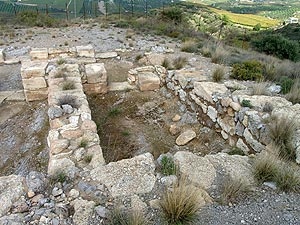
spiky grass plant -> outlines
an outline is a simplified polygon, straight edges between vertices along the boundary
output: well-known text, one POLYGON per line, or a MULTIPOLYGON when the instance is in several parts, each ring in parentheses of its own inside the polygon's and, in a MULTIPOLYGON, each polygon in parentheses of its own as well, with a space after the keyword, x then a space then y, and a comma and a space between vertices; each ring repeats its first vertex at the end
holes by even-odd
POLYGON ((223 80, 225 75, 225 70, 224 66, 218 66, 214 71, 212 77, 213 81, 215 82, 219 82, 223 80))
POLYGON ((199 194, 197 190, 188 185, 187 180, 182 178, 181 180, 170 189, 167 189, 163 195, 159 203, 163 213, 163 216, 166 222, 173 225, 178 224, 191 224, 197 220, 197 213, 200 208, 199 201, 199 194))

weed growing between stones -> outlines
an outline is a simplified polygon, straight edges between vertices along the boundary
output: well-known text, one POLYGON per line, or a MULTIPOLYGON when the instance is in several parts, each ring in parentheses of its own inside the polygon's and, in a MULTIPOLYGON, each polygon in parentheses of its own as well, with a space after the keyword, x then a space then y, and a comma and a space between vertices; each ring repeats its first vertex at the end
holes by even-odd
POLYGON ((52 184, 59 183, 57 182, 63 183, 67 181, 68 179, 68 177, 66 173, 62 171, 58 171, 57 174, 53 175, 50 179, 50 183, 52 184))
POLYGON ((79 147, 82 148, 86 148, 88 144, 88 141, 86 139, 82 139, 79 144, 79 147))
POLYGON ((180 57, 182 56, 178 57, 175 59, 174 58, 173 64, 176 70, 182 69, 186 64, 187 62, 187 58, 185 57, 180 57))
POLYGON ((112 108, 108 113, 108 116, 111 117, 115 117, 121 114, 122 110, 120 108, 114 107, 116 108, 112 108))
POLYGON ((110 213, 108 217, 108 225, 144 225, 149 224, 142 212, 138 211, 126 211, 119 208, 114 208, 110 213))
POLYGON ((240 178, 239 179, 229 177, 231 178, 226 179, 226 180, 223 185, 222 189, 222 193, 220 198, 221 204, 225 204, 234 203, 238 201, 238 199, 242 198, 243 197, 249 192, 250 192, 251 187, 250 186, 246 181, 240 178))
POLYGON ((191 224, 197 220, 197 212, 200 208, 199 203, 199 194, 197 190, 188 185, 186 179, 181 178, 178 183, 174 185, 171 189, 167 189, 163 194, 162 198, 159 203, 160 206, 163 213, 164 218, 168 224, 187 224, 191 223, 191 224))
POLYGON ((243 150, 237 147, 232 147, 228 153, 226 154, 233 155, 239 155, 243 156, 246 154, 242 151, 243 150))
POLYGON ((181 51, 186 52, 192 53, 197 52, 198 48, 198 46, 195 40, 188 40, 184 42, 181 47, 181 51))
POLYGON ((242 107, 247 107, 252 108, 253 107, 250 101, 250 100, 243 99, 241 103, 242 107))
POLYGON ((292 137, 294 136, 295 130, 295 124, 291 119, 280 117, 282 118, 275 117, 269 124, 269 129, 270 137, 276 146, 278 146, 279 150, 279 156, 285 159, 292 160, 290 161, 295 161, 296 157, 296 151, 292 143, 292 137))
POLYGON ((62 65, 66 63, 65 59, 61 58, 59 58, 56 62, 57 65, 62 65))
POLYGON ((177 167, 172 158, 165 155, 165 156, 162 157, 161 162, 161 171, 163 175, 167 176, 171 175, 175 175, 177 171, 177 167))
POLYGON ((66 81, 63 83, 62 90, 74 90, 76 88, 75 85, 74 81, 66 81))
POLYGON ((225 70, 223 66, 218 66, 214 71, 212 77, 213 81, 215 82, 219 82, 223 80, 225 75, 225 70))
POLYGON ((170 61, 166 58, 165 57, 162 63, 162 66, 166 68, 167 69, 172 69, 172 67, 170 61))
POLYGON ((91 155, 88 155, 84 156, 84 162, 88 164, 89 163, 92 161, 93 156, 91 155))

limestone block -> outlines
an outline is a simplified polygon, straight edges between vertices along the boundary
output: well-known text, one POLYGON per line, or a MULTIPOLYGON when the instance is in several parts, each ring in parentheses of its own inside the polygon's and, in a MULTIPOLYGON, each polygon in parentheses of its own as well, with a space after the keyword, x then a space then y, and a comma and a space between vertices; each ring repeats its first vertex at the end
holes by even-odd
POLYGON ((70 130, 65 130, 61 131, 61 134, 63 138, 70 139, 75 139, 81 137, 83 135, 83 131, 79 129, 68 129, 70 130))
POLYGON ((46 61, 24 61, 22 62, 21 71, 21 75, 23 79, 27 79, 33 77, 41 77, 45 76, 45 72, 48 65, 48 62, 46 61))
POLYGON ((103 53, 96 53, 95 58, 100 59, 105 59, 114 58, 118 56, 118 53, 116 52, 105 52, 103 53))
POLYGON ((95 206, 96 206, 95 202, 91 201, 83 200, 79 199, 75 199, 71 204, 73 205, 74 209, 73 221, 75 225, 83 225, 90 224, 90 219, 92 218, 94 211, 95 206))
POLYGON ((107 74, 106 70, 104 66, 104 63, 95 63, 93 64, 89 64, 85 65, 85 70, 87 78, 87 82, 90 84, 101 83, 106 83, 107 81, 107 74))
POLYGON ((98 83, 94 84, 83 84, 84 90, 85 93, 88 94, 93 94, 97 93, 99 94, 103 94, 107 93, 108 89, 107 83, 98 83))
POLYGON ((252 135, 248 129, 246 128, 244 132, 244 137, 247 143, 248 144, 252 147, 254 151, 259 152, 260 152, 265 149, 265 146, 261 144, 261 143, 254 139, 252 135))
POLYGON ((95 54, 94 49, 92 45, 88 45, 86 46, 76 46, 77 56, 81 57, 94 58, 95 56, 95 54))
POLYGON ((4 63, 5 59, 3 51, 3 49, 0 49, 0 64, 3 63, 4 63))
POLYGON ((241 138, 239 138, 236 144, 236 147, 240 149, 247 155, 249 154, 250 149, 248 147, 241 138))
POLYGON ((217 121, 220 126, 225 132, 231 134, 229 135, 234 135, 235 133, 235 123, 233 118, 229 116, 227 116, 223 118, 218 118, 217 121))
POLYGON ((69 140, 65 139, 57 139, 59 140, 54 140, 51 142, 50 143, 50 150, 51 154, 56 155, 54 154, 58 154, 64 152, 68 148, 70 144, 69 140))
POLYGON ((228 90, 224 84, 222 84, 211 82, 195 82, 193 92, 198 96, 211 103, 215 103, 214 102, 212 97, 214 93, 225 94, 229 91, 228 90))
POLYGON ((61 172, 65 173, 68 177, 73 178, 78 171, 78 170, 75 166, 74 162, 67 158, 59 158, 54 156, 50 156, 48 167, 48 173, 51 177, 52 176, 56 175, 61 172))
POLYGON ((31 101, 43 100, 47 99, 48 95, 48 89, 46 88, 41 88, 43 89, 35 90, 25 90, 25 95, 26 101, 30 102, 31 101))
POLYGON ((186 131, 179 135, 176 140, 176 144, 180 146, 185 145, 196 137, 196 133, 192 130, 186 130, 186 131))
POLYGON ((22 79, 24 90, 38 90, 44 88, 48 87, 47 86, 46 82, 44 78, 45 77, 31 77, 33 78, 26 79, 22 79))
POLYGON ((61 46, 63 47, 51 48, 49 48, 49 52, 48 50, 49 55, 58 55, 66 53, 70 52, 69 51, 69 47, 65 46, 61 46))
POLYGON ((108 86, 108 90, 111 91, 125 91, 137 89, 136 85, 132 85, 128 82, 124 81, 126 82, 111 82, 108 86))
POLYGON ((92 157, 92 159, 90 163, 88 164, 93 168, 95 168, 101 165, 104 165, 105 163, 105 159, 104 161, 102 150, 100 146, 101 145, 95 144, 97 145, 93 145, 93 146, 88 148, 87 151, 87 155, 93 156, 92 157))
POLYGON ((48 59, 48 49, 46 48, 32 48, 31 52, 30 53, 31 60, 43 60, 48 59))
POLYGON ((142 73, 138 74, 138 85, 140 90, 143 91, 150 91, 159 89, 160 85, 160 80, 158 76, 156 74, 148 72, 149 73, 142 73))
POLYGON ((1 217, 7 214, 15 202, 17 202, 21 197, 25 195, 25 188, 24 186, 25 180, 23 177, 15 175, 9 175, 11 176, 6 176, 0 177, 0 200, 1 204, 0 205, 0 217, 1 217))
POLYGON ((100 166, 94 169, 90 172, 92 179, 100 182, 106 185, 113 197, 137 194, 147 193, 151 192, 154 186, 156 180, 155 173, 155 167, 154 160, 153 156, 149 153, 144 153, 146 154, 139 155, 130 159, 126 159, 115 162, 112 162, 104 166, 100 166))

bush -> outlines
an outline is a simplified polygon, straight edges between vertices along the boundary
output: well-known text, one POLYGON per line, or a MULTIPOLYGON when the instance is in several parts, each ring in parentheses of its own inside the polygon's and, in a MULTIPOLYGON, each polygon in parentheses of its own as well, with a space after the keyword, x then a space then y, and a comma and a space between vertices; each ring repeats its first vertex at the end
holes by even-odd
POLYGON ((59 22, 56 20, 48 16, 43 14, 39 14, 35 12, 21 12, 17 14, 16 20, 17 24, 20 24, 29 26, 48 27, 54 27, 59 25, 59 22))
POLYGON ((263 52, 267 54, 276 56, 281 59, 288 59, 294 61, 295 61, 299 60, 300 56, 300 48, 299 44, 295 41, 289 40, 285 38, 280 35, 273 35, 265 34, 264 36, 259 39, 252 42, 252 44, 258 51, 263 52))
POLYGON ((188 60, 184 57, 180 57, 182 56, 178 57, 175 59, 174 59, 173 63, 176 70, 177 68, 177 70, 182 68, 186 65, 187 61, 188 60))
POLYGON ((250 100, 243 99, 241 103, 242 107, 246 107, 251 108, 253 107, 250 101, 250 100))
POLYGON ((294 83, 293 79, 292 79, 288 77, 285 76, 280 79, 281 93, 283 94, 287 94, 291 89, 294 83))
POLYGON ((295 126, 294 121, 291 120, 287 118, 283 118, 283 117, 279 118, 275 117, 268 126, 269 127, 269 131, 270 137, 274 143, 275 145, 279 147, 279 154, 282 158, 287 159, 294 161, 296 158, 296 151, 292 144, 292 138, 295 132, 295 126))
POLYGON ((299 171, 291 166, 290 165, 282 164, 281 168, 278 170, 274 178, 274 180, 276 183, 279 190, 289 192, 300 192, 300 182, 299 171))
POLYGON ((161 160, 161 171, 163 175, 167 176, 171 175, 175 175, 177 171, 177 168, 172 158, 167 156, 163 156, 161 160))
POLYGON ((180 23, 182 21, 183 17, 183 12, 180 8, 176 7, 169 7, 171 8, 166 8, 162 11, 161 12, 161 16, 163 20, 172 21, 174 21, 176 23, 180 23))
POLYGON ((197 218, 197 212, 199 209, 199 195, 198 190, 187 185, 187 181, 181 179, 178 184, 177 184, 171 189, 167 189, 159 203, 163 213, 165 221, 169 224, 184 224, 193 223, 197 218))
POLYGON ((231 77, 235 79, 242 80, 261 80, 263 77, 263 67, 261 63, 255 60, 249 60, 251 61, 246 61, 242 63, 235 63, 233 66, 231 77))
POLYGON ((214 71, 212 77, 214 82, 219 82, 223 80, 225 75, 225 68, 222 66, 218 66, 214 71))
POLYGON ((235 202, 239 199, 237 198, 243 197, 244 194, 249 192, 250 190, 250 186, 245 180, 234 178, 228 178, 224 183, 222 189, 222 193, 220 199, 222 204, 234 203, 235 202))

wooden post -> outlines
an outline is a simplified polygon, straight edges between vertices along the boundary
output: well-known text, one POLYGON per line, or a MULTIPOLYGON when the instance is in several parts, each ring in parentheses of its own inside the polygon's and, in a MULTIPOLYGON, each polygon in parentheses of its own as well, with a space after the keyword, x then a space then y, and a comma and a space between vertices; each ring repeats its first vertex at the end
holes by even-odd
POLYGON ((69 19, 69 15, 68 8, 68 4, 66 3, 65 5, 66 9, 66 17, 68 21, 69 19))
POLYGON ((86 11, 85 6, 85 2, 83 2, 83 17, 85 21, 86 17, 86 12, 85 9, 86 11))
POLYGON ((121 20, 121 0, 119 0, 118 9, 119 16, 119 20, 121 20))
POLYGON ((46 15, 48 16, 49 13, 48 8, 48 4, 46 4, 46 15))

